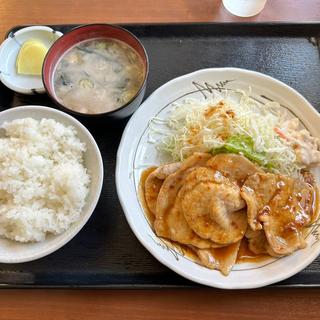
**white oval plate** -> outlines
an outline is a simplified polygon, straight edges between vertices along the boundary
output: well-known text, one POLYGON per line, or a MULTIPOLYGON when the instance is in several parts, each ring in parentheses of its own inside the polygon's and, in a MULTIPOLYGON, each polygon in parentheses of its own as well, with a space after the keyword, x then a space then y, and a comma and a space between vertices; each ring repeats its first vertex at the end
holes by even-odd
MULTIPOLYGON (((303 123, 314 136, 320 137, 320 116, 307 100, 296 91, 285 84, 269 76, 257 72, 233 68, 219 68, 217 69, 205 69, 171 80, 155 91, 137 110, 128 123, 122 137, 117 156, 116 179, 117 191, 124 211, 129 224, 136 236, 149 252, 162 263, 179 274, 193 281, 213 287, 233 289, 255 288, 271 284, 285 279, 299 272, 313 261, 320 252, 320 245, 317 222, 311 227, 307 239, 308 247, 289 256, 279 259, 270 258, 269 260, 259 263, 243 263, 235 265, 229 276, 225 277, 219 271, 207 269, 189 260, 182 252, 156 236, 148 223, 138 199, 138 186, 140 177, 143 170, 152 165, 158 165, 164 161, 152 143, 148 142, 149 126, 149 120, 154 117, 166 118, 174 101, 181 101, 186 98, 206 99, 216 91, 222 88, 247 90, 251 86, 254 97, 265 103, 270 99, 276 101, 293 112, 303 123)), ((319 169, 314 173, 319 184, 319 169)))
POLYGON ((0 238, 0 263, 18 263, 30 261, 43 257, 55 251, 60 248, 73 238, 82 228, 87 222, 94 210, 98 201, 101 192, 103 180, 103 165, 100 151, 94 139, 88 130, 77 120, 71 116, 63 112, 52 108, 40 106, 24 106, 10 109, 0 112, 0 126, 3 122, 30 117, 37 120, 44 118, 53 119, 63 124, 68 126, 72 125, 76 129, 79 139, 86 144, 87 149, 84 155, 84 164, 88 171, 91 177, 89 192, 79 220, 72 224, 68 230, 58 235, 48 235, 44 241, 35 243, 22 243, 0 238))

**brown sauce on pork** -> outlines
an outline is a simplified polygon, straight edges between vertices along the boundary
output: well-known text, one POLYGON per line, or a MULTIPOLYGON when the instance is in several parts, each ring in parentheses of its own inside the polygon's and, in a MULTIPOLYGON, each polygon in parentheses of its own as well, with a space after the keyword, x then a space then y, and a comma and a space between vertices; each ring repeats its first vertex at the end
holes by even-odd
POLYGON ((256 254, 252 252, 249 248, 248 243, 248 239, 244 237, 241 241, 241 242, 237 258, 236 263, 256 263, 264 261, 270 258, 270 255, 266 254, 256 254))
MULTIPOLYGON (((167 249, 172 251, 176 256, 183 256, 207 268, 220 270, 224 275, 228 275, 234 263, 257 263, 262 262, 272 257, 277 257, 288 254, 303 247, 304 241, 308 231, 308 226, 317 220, 319 216, 319 192, 311 173, 306 174, 304 181, 283 176, 266 173, 259 169, 255 174, 253 169, 249 172, 250 179, 239 179, 239 175, 245 166, 240 164, 243 157, 235 155, 219 155, 204 161, 209 154, 195 154, 181 164, 181 168, 169 171, 164 166, 148 168, 142 172, 139 187, 139 197, 147 219, 153 229, 167 249), (156 215, 158 220, 159 201, 156 201, 157 212, 155 209, 155 200, 159 200, 159 193, 176 191, 176 196, 171 196, 172 206, 176 206, 177 210, 181 210, 182 202, 178 201, 181 196, 179 190, 186 189, 184 185, 189 184, 192 192, 192 185, 190 181, 194 178, 200 179, 201 183, 214 183, 207 176, 203 177, 200 173, 206 168, 210 170, 224 169, 224 174, 241 186, 246 185, 255 192, 249 196, 254 199, 257 219, 263 224, 266 216, 274 226, 269 230, 263 225, 261 229, 253 230, 248 225, 248 230, 263 233, 243 236, 240 241, 233 241, 226 245, 199 237, 198 233, 194 235, 200 239, 195 243, 195 237, 189 239, 188 230, 179 224, 172 224, 172 214, 170 228, 165 224, 170 231, 169 236, 159 234, 155 225, 156 215), (298 229, 300 233, 298 246, 294 241, 291 249, 286 251, 281 248, 278 250, 268 237, 274 230, 291 245, 291 234, 298 229), (161 175, 154 185, 155 195, 148 207, 145 195, 145 182, 152 180, 154 176, 158 177, 158 170, 168 175, 161 175), (187 236, 187 241, 174 239, 178 231, 187 236), (232 170, 232 174, 228 174, 231 160, 237 170, 232 170), (177 179, 183 170, 190 170, 181 179, 177 179), (228 165, 224 165, 221 161, 216 161, 225 157, 228 165), (219 164, 219 168, 214 167, 215 161, 219 164), (267 181, 270 181, 270 187, 266 187, 267 181), (176 233, 172 233, 172 228, 176 229, 176 233), (168 180, 172 182, 172 186, 168 184, 168 180), (190 167, 185 165, 190 163, 190 167), (149 209, 153 207, 153 212, 149 209)), ((203 200, 201 194, 208 192, 204 190, 198 193, 202 200, 195 197, 191 202, 191 210, 194 203, 201 204, 203 200)), ((223 178, 216 183, 223 183, 223 178)), ((169 219, 165 214, 162 219, 169 219)), ((251 203, 246 199, 247 205, 251 203)), ((245 211, 250 210, 245 207, 245 211)))
POLYGON ((152 227, 153 229, 153 225, 155 218, 153 214, 149 209, 146 202, 145 197, 145 182, 148 177, 157 167, 154 166, 154 167, 147 168, 147 169, 143 171, 140 180, 138 190, 139 199, 146 217, 149 223, 152 227))

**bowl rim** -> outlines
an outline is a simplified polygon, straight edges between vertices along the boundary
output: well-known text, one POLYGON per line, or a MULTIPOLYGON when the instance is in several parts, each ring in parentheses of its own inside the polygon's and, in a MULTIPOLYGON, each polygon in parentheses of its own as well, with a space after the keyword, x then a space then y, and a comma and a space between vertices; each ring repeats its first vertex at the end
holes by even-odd
MULTIPOLYGON (((60 110, 45 106, 37 105, 24 105, 4 110, 0 112, 0 115, 13 113, 25 110, 36 111, 40 110, 44 111, 48 114, 47 116, 49 119, 51 114, 56 114, 61 116, 66 119, 70 123, 67 125, 74 125, 76 131, 81 132, 86 135, 97 156, 98 162, 95 167, 97 168, 98 183, 95 192, 93 192, 93 198, 88 206, 86 215, 82 215, 79 220, 80 223, 75 222, 66 230, 55 237, 63 236, 56 241, 50 244, 50 243, 43 249, 38 252, 32 253, 26 256, 20 257, 1 257, 0 262, 8 264, 15 263, 22 263, 36 260, 45 257, 61 248, 72 240, 83 228, 91 217, 95 210, 101 195, 104 179, 104 170, 103 161, 100 150, 94 138, 88 129, 78 120, 72 116, 60 110), (70 229, 74 226, 74 230, 70 229)), ((28 243, 23 244, 28 246, 28 243)), ((47 240, 46 238, 43 242, 47 240)))
MULTIPOLYGON (((78 116, 91 117, 98 117, 110 115, 114 114, 127 107, 139 96, 144 89, 149 75, 149 58, 146 50, 144 46, 140 40, 130 31, 125 28, 115 24, 101 23, 93 23, 91 24, 84 24, 77 26, 73 28, 69 31, 63 34, 60 38, 55 41, 48 51, 44 59, 42 70, 42 81, 46 92, 49 96, 54 102, 56 104, 63 110, 71 113, 78 116), (67 107, 60 103, 56 97, 51 93, 48 87, 44 78, 44 69, 47 61, 47 57, 51 54, 51 52, 56 45, 59 41, 63 41, 64 37, 68 35, 74 31, 78 29, 90 27, 92 26, 105 27, 109 27, 121 30, 129 34, 141 47, 146 61, 145 74, 144 79, 139 89, 135 95, 126 103, 118 108, 113 110, 101 113, 94 114, 90 113, 82 113, 71 109, 67 107)), ((95 39, 93 38, 89 38, 86 40, 95 39)), ((64 50, 63 54, 66 52, 64 50)))

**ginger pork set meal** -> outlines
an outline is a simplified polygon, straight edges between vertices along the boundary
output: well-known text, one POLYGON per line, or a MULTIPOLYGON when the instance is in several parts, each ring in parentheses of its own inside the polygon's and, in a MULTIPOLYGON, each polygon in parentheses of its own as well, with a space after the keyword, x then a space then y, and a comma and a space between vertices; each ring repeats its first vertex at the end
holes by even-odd
POLYGON ((261 105, 248 96, 245 92, 239 92, 240 101, 236 103, 223 99, 221 94, 216 100, 204 103, 195 99, 174 105, 170 115, 166 121, 168 129, 158 147, 160 152, 169 153, 175 162, 168 163, 147 169, 141 181, 142 198, 151 223, 157 235, 187 247, 193 251, 202 265, 212 269, 217 269, 227 276, 237 261, 241 261, 243 252, 247 247, 252 258, 277 257, 288 255, 306 246, 305 238, 307 229, 318 217, 317 186, 310 169, 319 166, 320 156, 318 139, 314 137, 305 129, 300 129, 299 118, 289 118, 288 112, 276 103, 261 105))
POLYGON ((103 24, 94 24, 75 28, 63 35, 48 27, 28 27, 20 30, 3 42, 0 48, 0 80, 7 87, 21 94, 37 94, 45 92, 51 99, 53 106, 23 106, 2 111, 0 117, 0 263, 26 262, 43 257, 63 246, 77 234, 90 218, 95 220, 94 211, 99 199, 104 179, 113 176, 112 172, 103 172, 103 161, 99 148, 90 132, 82 123, 89 121, 105 121, 107 131, 108 123, 131 117, 124 131, 118 151, 115 177, 118 196, 128 223, 139 240, 152 255, 165 265, 184 277, 199 283, 222 288, 242 288, 257 287, 282 280, 299 271, 313 261, 320 252, 320 245, 312 238, 319 214, 319 169, 320 163, 319 116, 316 110, 298 93, 280 81, 257 72, 233 68, 203 69, 170 81, 159 88, 140 106, 145 92, 149 68, 147 53, 142 44, 132 33, 120 27, 103 24))

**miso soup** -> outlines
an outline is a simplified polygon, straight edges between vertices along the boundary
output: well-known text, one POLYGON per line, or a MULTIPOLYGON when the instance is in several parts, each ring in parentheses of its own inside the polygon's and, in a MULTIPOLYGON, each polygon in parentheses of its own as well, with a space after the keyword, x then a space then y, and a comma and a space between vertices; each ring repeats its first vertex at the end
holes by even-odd
POLYGON ((125 43, 121 41, 113 39, 93 39, 79 43, 67 51, 62 57, 58 63, 54 73, 54 89, 56 96, 62 105, 73 110, 81 113, 96 114, 107 112, 118 108, 130 101, 136 94, 142 85, 145 75, 145 69, 142 59, 135 50, 125 43))

